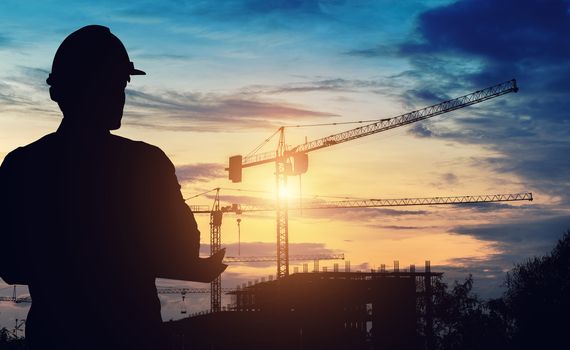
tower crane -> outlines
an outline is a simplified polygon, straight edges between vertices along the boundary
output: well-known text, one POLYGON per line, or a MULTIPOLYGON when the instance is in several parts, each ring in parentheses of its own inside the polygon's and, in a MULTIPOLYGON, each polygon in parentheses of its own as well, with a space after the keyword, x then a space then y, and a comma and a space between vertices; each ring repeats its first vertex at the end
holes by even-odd
MULTIPOLYGON (((221 226, 224 212, 242 213, 237 210, 238 206, 220 207, 220 188, 216 188, 212 190, 215 191, 214 201, 212 206, 191 206, 193 213, 198 214, 204 213, 210 215, 210 255, 216 254, 221 248, 221 226)), ((221 297, 222 293, 221 280, 221 274, 210 283, 210 307, 213 312, 217 312, 221 310, 221 297)), ((223 261, 228 262, 250 262, 275 261, 275 258, 269 257, 228 257, 223 261)), ((303 260, 317 260, 340 259, 344 259, 344 254, 328 254, 330 255, 310 256, 303 256, 293 257, 294 259, 303 260)), ((204 194, 212 191, 203 192, 204 194)))
MULTIPOLYGON (((393 207, 428 205, 461 205, 483 203, 519 201, 533 201, 532 193, 513 193, 515 194, 474 195, 439 197, 404 198, 398 199, 358 199, 335 201, 309 202, 294 206, 289 209, 331 209, 354 208, 393 207)), ((205 205, 190 205, 191 210, 197 214, 206 213, 210 215, 211 242, 211 254, 215 254, 221 247, 221 226, 224 213, 264 212, 276 210, 275 206, 263 206, 232 204, 225 206, 220 206, 219 188, 215 188, 216 193, 213 207, 205 205)), ((210 285, 211 301, 211 310, 215 312, 221 310, 221 296, 222 292, 221 281, 221 275, 210 285)), ((288 256, 288 261, 295 260, 325 260, 344 259, 344 254, 331 254, 322 256, 288 256)), ((244 262, 279 261, 279 256, 276 257, 227 257, 224 262, 244 262)))
POLYGON ((229 158, 229 179, 233 182, 241 182, 242 176, 242 169, 269 163, 275 163, 276 194, 276 206, 277 260, 277 277, 281 278, 289 275, 288 232, 288 201, 280 195, 281 191, 286 185, 288 176, 301 174, 306 172, 308 167, 308 153, 317 150, 382 132, 430 118, 510 93, 519 91, 515 80, 514 79, 453 99, 394 117, 385 119, 380 119, 370 124, 359 127, 301 144, 293 147, 288 147, 285 142, 285 127, 280 127, 275 134, 280 134, 276 151, 257 154, 253 153, 245 157, 238 155, 229 158))

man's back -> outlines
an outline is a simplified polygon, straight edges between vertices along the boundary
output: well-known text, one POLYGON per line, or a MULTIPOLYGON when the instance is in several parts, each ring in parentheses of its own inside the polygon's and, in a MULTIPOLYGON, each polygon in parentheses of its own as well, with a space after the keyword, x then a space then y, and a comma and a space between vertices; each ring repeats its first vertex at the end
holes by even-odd
POLYGON ((0 277, 10 284, 28 284, 33 301, 26 323, 26 337, 33 349, 162 349, 160 342, 160 305, 154 284, 156 277, 205 282, 210 282, 222 273, 228 265, 222 263, 225 252, 221 251, 208 258, 199 258, 199 233, 193 214, 182 198, 173 165, 162 151, 156 147, 112 135, 109 131, 120 128, 125 100, 125 88, 133 75, 146 75, 143 71, 135 69, 122 42, 106 27, 91 24, 72 33, 58 47, 47 82, 51 99, 57 102, 63 114, 63 120, 58 131, 6 155, 0 170, 0 277))
POLYGON ((45 344, 49 337, 86 339, 97 337, 104 343, 120 336, 132 342, 136 338, 143 339, 146 344, 160 326, 160 305, 154 284, 164 254, 170 249, 185 249, 188 255, 197 255, 198 243, 195 220, 181 200, 172 165, 158 148, 105 133, 87 136, 73 134, 62 125, 58 131, 9 154, 2 166, 3 212, 14 240, 11 251, 17 264, 13 277, 29 285, 33 303, 27 325, 27 336, 33 342, 45 344), (187 247, 168 247, 171 234, 187 233, 187 247), (174 218, 180 219, 184 222, 167 222, 174 218))

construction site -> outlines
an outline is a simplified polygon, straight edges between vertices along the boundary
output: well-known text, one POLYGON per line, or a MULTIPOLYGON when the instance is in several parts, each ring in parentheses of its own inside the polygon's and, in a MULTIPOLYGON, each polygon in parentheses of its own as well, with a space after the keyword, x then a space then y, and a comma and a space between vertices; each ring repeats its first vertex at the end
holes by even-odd
MULTIPOLYGON (((285 128, 281 127, 269 138, 245 157, 239 155, 230 157, 228 171, 230 180, 235 183, 242 182, 242 169, 275 162, 276 203, 273 207, 233 204, 222 206, 220 202, 220 189, 216 187, 213 206, 192 206, 193 213, 210 214, 210 248, 212 256, 221 249, 221 232, 222 218, 225 213, 272 211, 276 212, 276 225, 277 255, 275 259, 277 266, 276 279, 263 280, 242 285, 226 292, 232 296, 232 303, 223 308, 221 303, 222 285, 220 276, 210 284, 211 304, 209 310, 181 320, 166 323, 166 327, 176 348, 189 348, 193 346, 214 349, 236 348, 246 349, 434 349, 433 304, 434 296, 432 287, 435 279, 442 277, 442 272, 431 272, 430 262, 426 261, 423 271, 417 271, 413 265, 401 270, 396 260, 390 272, 382 264, 379 270, 350 271, 350 262, 346 262, 343 272, 336 263, 333 269, 319 269, 318 260, 345 258, 336 256, 293 257, 289 255, 289 210, 313 209, 367 208, 435 205, 460 205, 533 200, 531 193, 389 199, 358 199, 304 203, 292 207, 285 196, 279 195, 287 185, 287 176, 304 174, 308 168, 308 153, 440 115, 518 90, 515 79, 467 95, 395 117, 376 121, 370 124, 295 146, 288 146, 285 141, 285 128), (297 268, 290 275, 289 260, 315 260, 312 272, 305 263, 302 272, 297 268), (276 150, 263 153, 257 152, 277 134, 279 137, 276 150)), ((256 262, 255 257, 236 257, 235 262, 256 262)), ((184 296, 189 290, 176 290, 184 296)))
POLYGON ((350 272, 348 264, 342 272, 337 267, 332 271, 294 273, 281 279, 253 284, 231 291, 233 303, 217 312, 208 312, 165 324, 174 344, 181 349, 194 347, 213 349, 408 349, 428 348, 433 334, 432 299, 432 279, 443 274, 430 271, 430 264, 426 262, 425 270, 418 273, 412 265, 409 269, 388 271, 382 267, 380 271, 350 272))
MULTIPOLYGON (((286 185, 288 176, 303 174, 308 170, 308 153, 356 139, 410 124, 494 98, 518 90, 515 79, 479 91, 392 118, 377 120, 370 124, 295 146, 288 146, 285 141, 285 128, 281 127, 272 136, 278 136, 277 148, 273 151, 258 154, 259 146, 247 156, 232 156, 229 160, 229 179, 235 183, 242 181, 242 169, 275 162, 276 205, 260 206, 231 203, 222 206, 219 187, 203 194, 213 194, 213 205, 189 205, 194 213, 209 215, 210 256, 222 250, 222 221, 225 214, 239 214, 251 212, 276 212, 276 256, 244 256, 226 257, 224 263, 263 262, 276 262, 276 276, 241 285, 232 289, 222 288, 222 277, 215 278, 208 289, 176 288, 158 288, 158 294, 179 294, 184 299, 190 293, 210 293, 210 309, 176 321, 165 322, 165 327, 171 341, 177 349, 201 348, 214 349, 434 349, 433 310, 433 280, 442 277, 442 272, 432 272, 429 260, 418 270, 414 265, 401 269, 396 260, 389 270, 384 264, 378 269, 363 271, 351 271, 350 262, 346 261, 342 269, 336 263, 332 269, 319 266, 319 261, 344 259, 344 254, 313 256, 294 256, 289 254, 289 210, 314 209, 366 208, 447 205, 451 206, 533 200, 532 193, 495 194, 389 199, 353 199, 338 201, 323 201, 292 204, 279 194, 286 185), (307 264, 291 273, 290 266, 291 260, 305 261, 314 260, 314 267, 310 272, 307 264), (225 306, 221 305, 223 292, 231 296, 232 302, 225 306)), ((29 298, 18 298, 15 288, 12 297, 3 297, 2 301, 29 302, 29 298)))

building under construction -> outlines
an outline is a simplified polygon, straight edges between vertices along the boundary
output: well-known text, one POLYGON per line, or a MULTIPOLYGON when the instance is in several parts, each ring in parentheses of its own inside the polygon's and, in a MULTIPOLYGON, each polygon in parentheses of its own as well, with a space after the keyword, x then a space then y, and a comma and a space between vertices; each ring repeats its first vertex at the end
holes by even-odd
POLYGON ((433 335, 432 316, 432 279, 443 274, 430 271, 428 261, 424 272, 416 272, 414 266, 400 272, 396 262, 393 271, 386 271, 383 266, 379 271, 362 272, 338 271, 337 267, 332 271, 296 273, 280 279, 253 284, 232 291, 233 304, 223 311, 200 314, 189 318, 165 323, 177 348, 238 349, 430 349, 433 335))

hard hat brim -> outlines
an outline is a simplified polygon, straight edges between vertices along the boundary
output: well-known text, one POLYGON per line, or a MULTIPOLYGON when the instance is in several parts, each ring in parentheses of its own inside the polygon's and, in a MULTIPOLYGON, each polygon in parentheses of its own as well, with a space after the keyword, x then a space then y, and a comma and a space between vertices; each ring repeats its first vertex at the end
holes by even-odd
POLYGON ((146 75, 146 72, 143 71, 138 69, 133 68, 130 73, 130 75, 146 75))
POLYGON ((146 75, 146 72, 143 71, 138 69, 134 68, 134 63, 129 61, 130 69, 129 75, 146 75))

